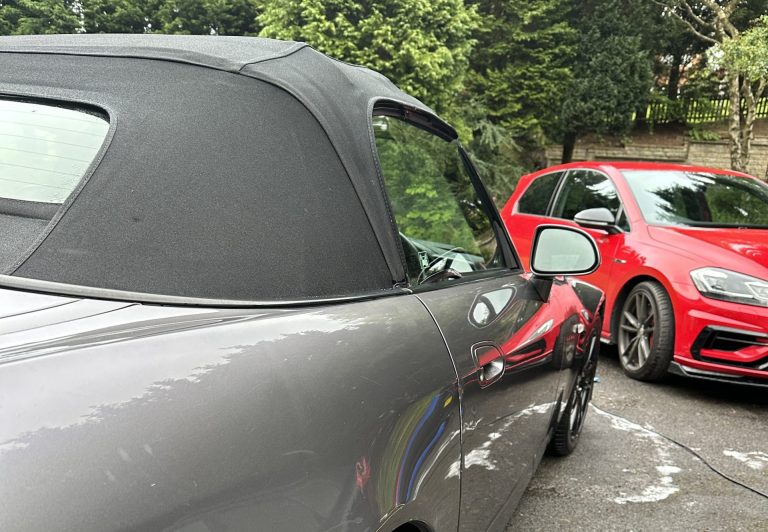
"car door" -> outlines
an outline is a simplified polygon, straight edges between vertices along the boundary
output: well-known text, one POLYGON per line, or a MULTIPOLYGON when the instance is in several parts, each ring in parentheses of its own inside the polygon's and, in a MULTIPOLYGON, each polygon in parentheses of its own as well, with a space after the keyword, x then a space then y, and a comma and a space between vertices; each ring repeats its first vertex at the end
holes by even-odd
POLYGON ((461 477, 460 530, 472 531, 503 528, 508 516, 505 511, 522 494, 532 473, 535 459, 546 439, 556 412, 556 398, 561 362, 553 359, 551 350, 538 348, 537 340, 558 330, 549 314, 557 309, 543 301, 528 279, 523 276, 497 214, 458 145, 443 138, 424 127, 393 116, 375 116, 374 129, 383 180, 402 245, 409 286, 432 315, 441 332, 455 364, 462 402, 462 459, 448 475, 461 477))
POLYGON ((558 171, 539 176, 530 184, 518 201, 514 213, 511 214, 507 228, 512 236, 524 268, 528 270, 530 266, 530 254, 532 246, 532 241, 535 230, 538 225, 552 222, 548 217, 550 209, 557 187, 565 173, 564 171, 558 171))
POLYGON ((602 258, 602 264, 595 273, 584 277, 584 281, 591 283, 605 290, 609 286, 616 259, 616 254, 623 241, 623 232, 629 230, 622 204, 615 186, 609 177, 602 173, 591 169, 575 169, 568 172, 559 189, 552 205, 551 214, 558 222, 577 227, 574 217, 583 210, 595 208, 607 208, 613 215, 621 232, 613 233, 600 229, 582 228, 592 236, 597 244, 602 258))

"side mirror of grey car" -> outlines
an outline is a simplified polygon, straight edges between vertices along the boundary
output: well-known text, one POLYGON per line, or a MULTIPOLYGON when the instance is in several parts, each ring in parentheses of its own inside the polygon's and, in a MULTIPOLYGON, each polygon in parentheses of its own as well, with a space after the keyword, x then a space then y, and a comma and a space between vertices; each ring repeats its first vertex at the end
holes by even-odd
POLYGON ((604 230, 612 234, 621 232, 616 225, 616 221, 614 216, 607 208, 601 207, 583 210, 577 213, 574 217, 574 221, 581 226, 587 228, 604 230))
POLYGON ((541 225, 536 228, 531 255, 531 269, 534 274, 541 277, 552 277, 560 275, 586 275, 595 271, 600 266, 600 257, 598 249, 592 237, 583 231, 575 228, 556 225, 541 225))
POLYGON ((600 255, 596 244, 590 235, 580 229, 557 225, 541 225, 536 228, 531 255, 531 270, 534 275, 533 282, 536 289, 544 301, 548 299, 553 277, 560 275, 585 275, 595 272, 600 265, 600 255))

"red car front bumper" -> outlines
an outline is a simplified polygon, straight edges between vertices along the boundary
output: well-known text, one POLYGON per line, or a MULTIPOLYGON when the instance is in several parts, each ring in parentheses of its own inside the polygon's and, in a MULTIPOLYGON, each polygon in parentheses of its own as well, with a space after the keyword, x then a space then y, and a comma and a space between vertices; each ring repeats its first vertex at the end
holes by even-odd
POLYGON ((676 331, 675 352, 671 372, 689 376, 755 384, 768 386, 768 308, 727 302, 703 297, 692 285, 675 284, 677 301, 673 302, 676 315, 676 331))

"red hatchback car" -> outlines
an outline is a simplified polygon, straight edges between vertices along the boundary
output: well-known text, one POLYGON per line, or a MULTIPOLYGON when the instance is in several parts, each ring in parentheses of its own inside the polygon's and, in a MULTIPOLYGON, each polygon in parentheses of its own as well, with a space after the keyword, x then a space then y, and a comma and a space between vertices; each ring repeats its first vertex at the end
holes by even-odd
POLYGON ((768 386, 768 185, 754 177, 731 171, 671 164, 586 162, 556 166, 523 177, 501 214, 515 242, 524 263, 527 267, 535 228, 544 222, 583 227, 597 240, 603 259, 600 269, 584 279, 606 291, 607 303, 601 340, 617 344, 621 366, 630 377, 650 381, 661 379, 668 371, 679 375, 768 386))

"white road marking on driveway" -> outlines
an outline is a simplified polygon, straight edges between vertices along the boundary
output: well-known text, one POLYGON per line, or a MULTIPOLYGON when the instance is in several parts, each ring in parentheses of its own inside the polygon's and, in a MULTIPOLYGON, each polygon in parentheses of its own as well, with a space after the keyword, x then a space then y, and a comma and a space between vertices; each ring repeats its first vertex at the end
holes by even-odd
POLYGON ((678 473, 682 470, 672 462, 669 451, 673 445, 650 429, 603 411, 593 406, 593 408, 597 414, 606 418, 610 421, 613 428, 622 431, 632 433, 636 438, 648 441, 653 445, 659 465, 655 467, 659 477, 655 483, 645 487, 640 494, 631 494, 621 493, 619 497, 614 498, 613 501, 618 504, 657 502, 665 499, 678 492, 679 488, 675 485, 673 475, 678 473))
POLYGON ((768 465, 768 454, 758 451, 748 452, 744 453, 729 449, 727 449, 722 452, 726 456, 731 457, 743 463, 752 469, 757 470, 761 470, 768 465))

